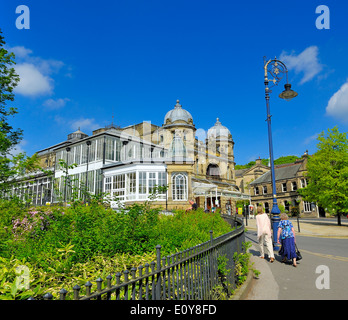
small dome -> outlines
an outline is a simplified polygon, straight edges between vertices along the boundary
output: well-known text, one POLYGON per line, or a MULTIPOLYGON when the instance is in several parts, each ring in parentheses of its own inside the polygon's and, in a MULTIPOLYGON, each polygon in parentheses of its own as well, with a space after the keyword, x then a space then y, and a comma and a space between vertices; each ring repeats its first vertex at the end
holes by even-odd
POLYGON ((207 135, 208 139, 211 138, 216 138, 223 137, 232 138, 231 134, 228 128, 222 125, 218 117, 217 120, 214 126, 209 129, 207 135))
POLYGON ((82 139, 88 137, 88 135, 84 133, 79 129, 81 128, 78 128, 78 130, 74 132, 69 134, 68 136, 68 140, 73 140, 82 139))
POLYGON ((187 110, 183 109, 179 102, 179 100, 175 101, 177 102, 174 109, 173 109, 168 112, 167 113, 164 119, 164 124, 176 122, 174 121, 183 121, 187 123, 192 124, 193 123, 193 119, 192 116, 187 110))

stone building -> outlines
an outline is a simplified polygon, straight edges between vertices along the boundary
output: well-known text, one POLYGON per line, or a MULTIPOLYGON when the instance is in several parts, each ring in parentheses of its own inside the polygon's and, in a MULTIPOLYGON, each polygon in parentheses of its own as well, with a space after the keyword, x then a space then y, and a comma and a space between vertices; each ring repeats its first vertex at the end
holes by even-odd
MULTIPOLYGON (((314 217, 325 216, 325 212, 323 208, 319 207, 314 203, 304 201, 298 193, 297 190, 306 186, 307 182, 305 175, 307 168, 308 155, 307 151, 302 157, 293 163, 280 165, 275 166, 275 176, 277 200, 278 205, 284 206, 285 210, 290 213, 292 208, 297 206, 302 217, 314 217)), ((270 213, 272 208, 273 200, 272 193, 271 174, 270 167, 268 170, 260 176, 256 177, 248 185, 251 195, 252 203, 258 206, 260 205, 264 207, 266 213, 270 213)), ((254 172, 261 166, 257 163, 254 168, 250 168, 249 172, 254 172)))
POLYGON ((270 170, 270 167, 263 165, 261 159, 259 158, 260 159, 256 159, 255 163, 256 164, 251 167, 246 169, 241 169, 235 170, 236 183, 240 191, 243 192, 250 193, 250 188, 249 184, 261 176, 265 173, 270 170))
POLYGON ((68 135, 67 140, 39 151, 38 150, 41 166, 52 171, 52 176, 42 176, 42 173, 31 174, 30 179, 18 181, 12 192, 22 196, 31 196, 33 204, 62 201, 66 202, 77 197, 83 197, 86 189, 91 194, 106 193, 112 207, 117 207, 120 202, 125 205, 147 200, 156 186, 167 186, 168 190, 159 194, 155 203, 170 210, 189 207, 189 200, 194 199, 200 207, 207 209, 218 206, 224 212, 234 212, 236 199, 248 199, 249 195, 241 193, 236 184, 234 154, 234 143, 230 131, 217 119, 214 125, 208 130, 205 141, 198 140, 196 136, 196 128, 191 114, 177 101, 175 106, 165 114, 163 124, 158 126, 148 122, 144 122, 122 128, 112 125, 93 131, 91 137, 79 130, 68 135))

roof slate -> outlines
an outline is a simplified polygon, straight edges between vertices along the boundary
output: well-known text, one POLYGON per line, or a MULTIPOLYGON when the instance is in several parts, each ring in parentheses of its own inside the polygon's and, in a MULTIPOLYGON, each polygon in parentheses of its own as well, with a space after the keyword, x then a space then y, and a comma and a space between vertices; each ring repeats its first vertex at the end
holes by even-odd
MULTIPOLYGON (((301 164, 294 164, 292 165, 285 166, 283 167, 275 168, 275 179, 276 181, 281 180, 291 179, 296 177, 296 175, 299 170, 301 166, 301 164)), ((252 185, 263 183, 270 183, 271 181, 271 171, 269 171, 264 174, 249 184, 252 185)))

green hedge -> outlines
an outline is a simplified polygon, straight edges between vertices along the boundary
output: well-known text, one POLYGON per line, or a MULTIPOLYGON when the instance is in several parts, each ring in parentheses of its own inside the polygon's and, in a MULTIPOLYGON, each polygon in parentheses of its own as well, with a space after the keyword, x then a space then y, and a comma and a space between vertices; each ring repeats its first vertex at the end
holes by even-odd
POLYGON ((0 235, 2 240, 0 246, 0 269, 6 270, 0 274, 0 298, 26 298, 28 294, 38 294, 43 290, 51 289, 56 294, 63 284, 78 281, 82 283, 88 279, 112 272, 119 271, 155 260, 155 246, 159 243, 162 247, 162 256, 172 254, 209 240, 211 229, 215 237, 230 231, 230 226, 220 217, 219 213, 205 213, 200 209, 192 212, 178 211, 171 215, 161 215, 159 208, 153 208, 148 204, 141 205, 135 204, 118 212, 94 203, 90 206, 78 205, 71 207, 42 207, 25 209, 20 202, 0 200, 0 235), (15 286, 16 276, 15 267, 19 265, 26 265, 31 271, 31 287, 36 288, 37 292, 22 292, 15 286), (144 257, 150 260, 144 261, 144 257))

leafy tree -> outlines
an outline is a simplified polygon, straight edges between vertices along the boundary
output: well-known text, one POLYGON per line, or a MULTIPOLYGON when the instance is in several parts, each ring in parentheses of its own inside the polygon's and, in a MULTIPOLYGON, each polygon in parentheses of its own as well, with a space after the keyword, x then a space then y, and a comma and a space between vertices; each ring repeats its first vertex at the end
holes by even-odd
POLYGON ((300 158, 299 157, 292 155, 288 155, 290 156, 283 156, 275 160, 274 163, 276 165, 292 163, 296 161, 296 160, 300 158))
POLYGON ((306 201, 317 202, 319 206, 327 209, 332 215, 336 215, 338 220, 338 225, 342 225, 340 217, 342 213, 348 213, 348 144, 347 133, 340 133, 336 126, 332 129, 328 129, 327 133, 322 132, 318 137, 317 151, 313 156, 308 159, 307 171, 308 187, 298 190, 299 193, 306 201))
POLYGON ((0 191, 6 191, 9 187, 16 176, 38 168, 37 162, 37 156, 28 157, 23 153, 15 155, 12 154, 15 146, 21 141, 23 133, 21 129, 13 129, 9 122, 9 117, 13 116, 17 113, 17 108, 8 106, 8 102, 13 102, 15 97, 13 91, 19 81, 19 77, 16 73, 13 67, 15 63, 14 58, 15 58, 14 54, 9 52, 4 48, 5 42, 0 28, 0 191))
POLYGON ((18 129, 14 130, 8 121, 8 117, 13 115, 17 113, 17 109, 13 107, 7 107, 7 101, 14 102, 14 95, 13 90, 17 85, 19 81, 19 76, 15 72, 14 68, 11 66, 15 64, 14 57, 15 57, 13 53, 9 53, 6 49, 2 48, 5 44, 4 38, 0 28, 0 155, 3 157, 9 154, 14 145, 18 144, 22 137, 22 130, 18 129))
MULTIPOLYGON (((283 156, 273 161, 275 165, 283 164, 292 163, 296 161, 299 157, 292 155, 288 155, 290 156, 283 156)), ((250 168, 255 165, 256 162, 254 161, 250 161, 250 162, 244 165, 236 165, 235 168, 237 170, 242 169, 246 169, 250 168)), ((269 162, 269 159, 261 159, 262 166, 263 165, 268 166, 269 162)))

